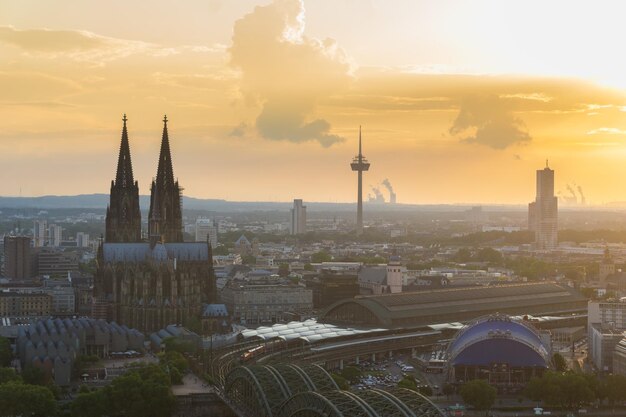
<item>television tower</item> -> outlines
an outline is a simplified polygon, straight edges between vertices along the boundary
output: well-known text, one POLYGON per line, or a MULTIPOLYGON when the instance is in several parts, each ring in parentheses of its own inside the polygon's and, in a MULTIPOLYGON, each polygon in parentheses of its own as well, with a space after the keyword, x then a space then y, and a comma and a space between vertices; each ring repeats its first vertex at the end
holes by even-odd
POLYGON ((358 172, 358 192, 357 219, 357 223, 356 232, 357 236, 363 234, 363 212, 362 189, 362 173, 369 170, 370 164, 367 160, 362 154, 361 133, 361 126, 359 126, 359 151, 358 155, 353 158, 351 165, 351 169, 358 172))

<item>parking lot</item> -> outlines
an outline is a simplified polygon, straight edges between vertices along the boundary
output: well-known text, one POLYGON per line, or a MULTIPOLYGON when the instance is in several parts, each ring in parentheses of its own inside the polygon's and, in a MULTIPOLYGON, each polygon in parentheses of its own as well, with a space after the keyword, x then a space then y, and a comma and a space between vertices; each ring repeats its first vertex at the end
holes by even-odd
POLYGON ((429 385, 435 394, 439 392, 444 378, 442 374, 425 374, 411 361, 409 355, 397 354, 392 357, 375 361, 377 362, 365 361, 360 361, 358 366, 362 372, 362 376, 360 382, 351 386, 355 389, 364 389, 373 387, 378 388, 388 388, 396 386, 405 376, 411 376, 415 378, 418 386, 423 385, 429 385))

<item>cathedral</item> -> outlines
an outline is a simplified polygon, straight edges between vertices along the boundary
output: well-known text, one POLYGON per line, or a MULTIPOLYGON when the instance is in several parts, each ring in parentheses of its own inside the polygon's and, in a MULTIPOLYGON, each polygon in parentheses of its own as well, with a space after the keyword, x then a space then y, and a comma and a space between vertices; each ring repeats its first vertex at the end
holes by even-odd
POLYGON ((214 303, 216 298, 215 278, 212 261, 212 249, 209 242, 183 242, 181 188, 173 173, 166 116, 163 120, 164 124, 156 178, 152 181, 148 225, 147 238, 143 240, 138 184, 133 175, 126 119, 124 114, 121 143, 115 179, 111 183, 110 202, 106 212, 106 235, 98 251, 94 290, 93 317, 112 320, 120 324, 146 332, 158 331, 170 324, 184 324, 199 323, 206 304, 214 303))

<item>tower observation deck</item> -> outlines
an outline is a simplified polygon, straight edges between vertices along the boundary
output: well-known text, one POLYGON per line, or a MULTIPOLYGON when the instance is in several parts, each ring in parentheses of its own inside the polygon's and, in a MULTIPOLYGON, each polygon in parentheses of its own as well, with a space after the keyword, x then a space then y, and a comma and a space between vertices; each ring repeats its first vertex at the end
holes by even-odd
POLYGON ((356 234, 360 236, 363 232, 363 211, 362 188, 362 173, 369 170, 370 164, 367 160, 362 154, 362 148, 361 127, 359 127, 359 150, 358 155, 354 157, 351 163, 351 167, 352 171, 358 172, 358 184, 357 207, 357 221, 356 234))

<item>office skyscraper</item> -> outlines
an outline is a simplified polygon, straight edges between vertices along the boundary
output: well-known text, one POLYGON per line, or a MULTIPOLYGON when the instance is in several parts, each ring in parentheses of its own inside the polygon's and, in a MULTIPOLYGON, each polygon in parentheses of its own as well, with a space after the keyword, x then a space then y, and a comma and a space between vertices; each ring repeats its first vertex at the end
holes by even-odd
POLYGON ((49 227, 48 232, 48 246, 58 247, 61 246, 62 236, 63 232, 63 228, 60 226, 55 224, 51 224, 49 227))
POLYGON ((44 247, 47 243, 47 220, 35 220, 33 226, 33 235, 34 247, 44 247))
POLYGON ((291 211, 291 218, 290 231, 291 235, 295 235, 302 234, 306 232, 306 206, 303 205, 303 199, 294 199, 294 205, 291 211))
POLYGON ((212 247, 216 247, 218 242, 218 234, 217 225, 214 220, 204 218, 200 218, 196 220, 195 229, 195 242, 207 242, 207 240, 211 243, 212 247))
POLYGON ((23 280, 31 277, 31 257, 30 238, 23 236, 4 236, 4 276, 7 278, 17 280, 23 280))
POLYGON ((546 160, 546 167, 542 170, 537 170, 536 177, 536 201, 529 203, 529 215, 528 219, 529 225, 529 230, 535 231, 535 247, 539 250, 547 250, 556 249, 558 242, 558 238, 557 234, 558 228, 558 202, 557 198, 554 194, 554 170, 550 169, 546 160))

